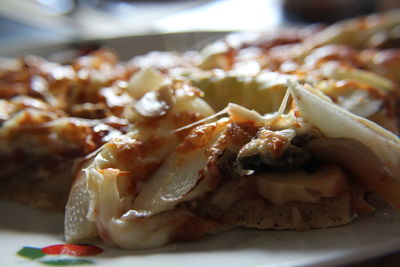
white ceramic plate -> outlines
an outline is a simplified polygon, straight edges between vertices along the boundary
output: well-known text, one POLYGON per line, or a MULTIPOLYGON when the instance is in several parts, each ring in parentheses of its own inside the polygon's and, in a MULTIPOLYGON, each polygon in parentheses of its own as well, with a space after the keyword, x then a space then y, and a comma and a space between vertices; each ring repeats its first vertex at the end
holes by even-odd
MULTIPOLYGON (((120 250, 109 248, 100 243, 93 243, 103 248, 104 252, 96 256, 75 258, 90 261, 96 266, 144 266, 199 267, 228 266, 232 267, 257 266, 329 266, 349 263, 397 251, 400 246, 400 215, 387 212, 381 212, 370 216, 357 219, 348 226, 304 232, 296 231, 262 231, 241 229, 207 237, 197 242, 173 244, 157 249, 134 251, 120 250)), ((58 261, 73 258, 68 256, 46 256, 36 259, 30 259, 16 255, 24 247, 42 248, 51 245, 63 243, 62 233, 63 219, 61 214, 54 214, 7 202, 0 202, 0 212, 2 216, 0 222, 0 266, 22 266, 43 265, 40 261, 54 260, 58 261)))
MULTIPOLYGON (((96 266, 142 266, 149 267, 160 266, 183 267, 244 266, 325 266, 345 264, 378 256, 397 251, 400 247, 400 215, 390 210, 381 210, 377 213, 357 219, 352 224, 342 227, 304 232, 292 231, 262 231, 242 229, 226 232, 218 235, 210 236, 196 242, 173 244, 158 249, 135 251, 118 250, 106 247, 100 243, 96 244, 104 248, 104 252, 95 256, 87 257, 80 257, 45 255, 23 257, 16 254, 24 247, 32 247, 36 251, 47 246, 63 243, 63 219, 61 214, 54 214, 7 202, 0 202, 0 266, 30 266, 35 265, 44 266, 41 262, 66 263, 70 260, 83 260, 96 266)), ((180 42, 178 49, 194 48, 198 41, 222 35, 220 33, 186 33, 182 34, 143 36, 97 41, 117 50, 121 54, 121 58, 127 59, 132 56, 156 49, 171 50, 171 45, 175 42, 180 42), (165 47, 166 42, 169 46, 165 47)), ((32 53, 44 56, 62 49, 70 48, 70 45, 61 44, 52 46, 34 48, 29 50, 2 51, 0 54, 14 56, 32 53)))

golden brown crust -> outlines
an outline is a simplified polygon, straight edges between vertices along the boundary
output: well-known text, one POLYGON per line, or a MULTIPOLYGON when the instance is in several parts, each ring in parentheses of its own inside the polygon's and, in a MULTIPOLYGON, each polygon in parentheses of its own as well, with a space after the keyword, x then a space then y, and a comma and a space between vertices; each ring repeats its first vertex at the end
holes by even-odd
POLYGON ((260 198, 246 199, 241 200, 236 203, 228 210, 223 210, 216 207, 207 202, 203 202, 198 205, 197 211, 202 214, 233 225, 261 229, 301 229, 299 230, 310 229, 325 228, 343 225, 349 223, 353 218, 353 214, 351 202, 351 193, 348 192, 334 198, 323 198, 319 203, 301 202, 289 202, 279 206, 260 198))

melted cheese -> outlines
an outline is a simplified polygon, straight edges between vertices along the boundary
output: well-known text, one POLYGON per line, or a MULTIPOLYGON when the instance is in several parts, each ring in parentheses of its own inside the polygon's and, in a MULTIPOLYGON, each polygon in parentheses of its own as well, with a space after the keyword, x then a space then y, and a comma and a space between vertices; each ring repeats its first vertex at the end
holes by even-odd
MULTIPOLYGON (((187 214, 177 211, 165 212, 166 208, 161 205, 158 214, 151 216, 133 208, 134 198, 143 187, 151 191, 151 186, 141 184, 146 180, 157 181, 152 174, 160 166, 168 166, 170 161, 174 167, 175 159, 166 160, 179 144, 181 138, 178 134, 170 133, 174 129, 181 126, 180 116, 188 118, 186 122, 191 123, 199 117, 211 115, 212 109, 204 102, 193 95, 185 95, 189 92, 182 92, 180 96, 175 96, 176 105, 168 114, 156 120, 149 119, 137 122, 129 134, 114 139, 102 147, 98 153, 84 167, 74 185, 66 208, 65 229, 66 240, 70 242, 93 236, 97 234, 108 244, 115 246, 127 248, 144 248, 160 246, 170 241, 173 235, 174 225, 186 218, 187 214), (199 116, 190 116, 194 112, 198 112, 199 116)), ((187 164, 180 164, 181 167, 187 168, 186 174, 194 174, 197 182, 197 172, 187 164)), ((189 159, 196 163, 199 155, 195 153, 194 158, 188 157, 188 153, 184 153, 182 160, 189 159)), ((175 185, 175 179, 166 183, 170 185, 175 185)), ((203 138, 199 137, 195 140, 200 142, 203 138)), ((178 147, 179 152, 183 152, 182 147, 178 147)), ((226 119, 220 126, 226 125, 226 119)), ((208 136, 213 139, 214 134, 208 136)), ((196 145, 196 141, 191 144, 196 145)), ((205 146, 209 143, 205 142, 205 146)))

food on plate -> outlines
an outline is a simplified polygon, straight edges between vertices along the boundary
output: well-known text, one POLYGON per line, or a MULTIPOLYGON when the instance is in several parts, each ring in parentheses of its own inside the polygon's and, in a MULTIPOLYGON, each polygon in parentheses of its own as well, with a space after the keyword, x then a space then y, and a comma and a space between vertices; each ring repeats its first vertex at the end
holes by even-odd
MULTIPOLYGON (((112 51, 100 50, 86 56, 78 58, 68 65, 52 63, 36 57, 28 57, 20 61, 16 69, 6 69, 1 72, 2 82, 0 105, 1 118, 0 139, 2 166, 0 174, 0 197, 40 207, 64 210, 72 179, 74 166, 79 167, 77 159, 88 155, 115 137, 140 128, 140 122, 131 127, 135 117, 153 118, 152 123, 159 125, 158 131, 162 132, 177 128, 212 114, 213 110, 200 98, 202 92, 184 81, 176 80, 157 91, 151 89, 152 85, 157 87, 163 76, 157 71, 147 70, 137 73, 128 84, 128 70, 120 65, 112 51), (164 116, 170 109, 174 110, 162 126, 156 123, 157 119, 164 116), (138 89, 145 79, 146 87, 132 91, 130 87, 133 83, 138 89), (141 90, 151 90, 148 94, 141 90)), ((155 129, 143 121, 142 128, 151 130, 155 129)))
POLYGON ((0 198, 25 203, 33 206, 62 210, 65 206, 65 236, 67 241, 76 242, 98 236, 110 245, 126 248, 144 248, 160 246, 169 242, 195 239, 204 235, 240 226, 261 229, 317 229, 347 224, 357 216, 374 210, 367 196, 373 191, 396 209, 400 209, 400 169, 399 114, 400 52, 397 32, 400 26, 399 11, 394 12, 341 22, 328 27, 314 26, 301 29, 286 29, 272 33, 235 33, 213 43, 199 51, 179 52, 152 52, 121 63, 112 50, 100 49, 62 64, 31 56, 0 66, 0 198))
POLYGON ((39 57, 29 56, 17 61, 12 65, 3 67, 0 72, 0 148, 1 167, 0 176, 0 197, 36 206, 62 210, 65 205, 70 187, 74 160, 90 153, 112 138, 126 132, 129 123, 119 115, 127 98, 121 94, 117 80, 122 79, 124 74, 113 53, 104 50, 96 52, 88 56, 79 58, 67 65, 49 62, 39 57), (108 96, 109 102, 103 100, 108 96))
POLYGON ((287 87, 286 80, 291 79, 310 84, 331 98, 335 103, 356 114, 370 119, 393 132, 398 134, 398 122, 396 118, 396 108, 400 78, 397 68, 400 62, 399 37, 396 33, 400 24, 399 10, 382 15, 375 15, 337 23, 324 29, 313 27, 295 31, 289 30, 273 34, 253 33, 245 33, 231 34, 223 40, 214 43, 203 49, 199 62, 199 70, 188 72, 188 76, 193 79, 194 84, 205 92, 205 100, 219 110, 231 101, 263 113, 276 111, 287 87), (261 97, 251 97, 257 93, 261 97))
MULTIPOLYGON (((160 246, 169 242, 194 239, 205 234, 217 232, 233 227, 242 226, 263 229, 310 229, 337 226, 350 222, 354 216, 373 209, 363 198, 363 192, 375 191, 396 208, 400 208, 400 192, 399 171, 400 141, 398 137, 372 122, 349 112, 334 104, 318 91, 310 87, 306 88, 293 81, 289 81, 289 91, 294 100, 288 113, 284 113, 287 97, 278 112, 263 115, 232 103, 223 111, 229 115, 216 121, 197 125, 181 140, 166 153, 167 146, 154 147, 150 153, 144 152, 138 155, 136 149, 140 141, 143 146, 151 146, 153 139, 146 139, 139 128, 137 133, 117 138, 107 144, 95 154, 85 160, 83 169, 77 176, 66 207, 65 224, 65 236, 67 241, 74 242, 93 237, 100 236, 107 244, 125 248, 144 248, 160 246), (143 173, 149 163, 156 163, 159 167, 147 173, 143 173)), ((165 132, 163 138, 175 139, 181 129, 165 132)))

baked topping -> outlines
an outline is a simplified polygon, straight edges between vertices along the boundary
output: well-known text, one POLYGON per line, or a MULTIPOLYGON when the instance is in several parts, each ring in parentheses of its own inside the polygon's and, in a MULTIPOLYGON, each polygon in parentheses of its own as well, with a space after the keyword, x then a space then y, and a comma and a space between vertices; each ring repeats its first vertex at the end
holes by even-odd
MULTIPOLYGON (((183 223, 186 219, 206 213, 228 223, 231 219, 219 216, 214 210, 225 212, 231 211, 247 201, 262 200, 277 206, 289 205, 289 203, 321 203, 327 199, 347 199, 351 192, 350 184, 352 180, 374 189, 394 205, 398 205, 398 198, 389 196, 388 188, 392 187, 391 192, 396 192, 400 187, 387 170, 371 167, 370 171, 385 175, 385 180, 380 177, 366 178, 364 173, 353 173, 354 169, 361 169, 357 164, 352 168, 348 167, 347 163, 359 161, 366 155, 375 155, 362 144, 372 128, 368 125, 360 127, 363 120, 354 115, 343 116, 342 109, 332 104, 332 111, 327 100, 293 82, 290 88, 295 100, 296 112, 278 115, 286 120, 286 124, 275 124, 276 118, 270 118, 255 114, 242 108, 238 109, 245 116, 237 117, 237 111, 229 110, 230 117, 196 127, 173 149, 172 145, 167 153, 158 158, 160 165, 137 180, 129 179, 140 166, 130 169, 120 164, 125 161, 115 160, 121 149, 103 149, 86 168, 80 179, 87 181, 88 193, 91 197, 87 216, 89 225, 96 222, 98 233, 106 242, 124 247, 137 248, 160 245, 172 240, 182 224, 172 223, 178 221, 183 223), (313 126, 329 137, 333 131, 325 129, 324 123, 318 118, 325 112, 331 114, 343 131, 348 122, 360 128, 361 135, 350 134, 352 139, 323 138, 314 134, 318 132, 313 126), (259 158, 260 164, 250 172, 243 171, 241 160, 254 156, 259 158), (320 112, 314 117, 310 116, 302 106, 313 101, 316 96, 324 105, 313 105, 320 112), (307 119, 313 121, 312 127, 298 128, 299 120, 303 126, 310 123, 307 119), (127 189, 132 183, 136 185, 133 193, 127 189), (257 118, 257 122, 250 123, 252 117, 257 118), (287 128, 270 130, 279 126, 287 128), (378 184, 370 184, 371 180, 378 184)), ((302 215, 296 206, 292 206, 292 227, 307 227, 307 219, 301 220, 302 215)), ((154 158, 155 153, 141 155, 139 164, 144 164, 154 158)), ((70 241, 91 235, 90 231, 82 234, 68 236, 70 241)), ((73 233, 78 232, 73 226, 67 225, 67 230, 73 233)), ((73 209, 74 202, 69 202, 67 209, 73 209)), ((126 144, 131 137, 126 140, 120 139, 126 144)), ((383 158, 380 154, 377 163, 383 158)))
POLYGON ((70 184, 72 188, 66 208, 65 235, 69 242, 99 236, 108 244, 128 248, 156 247, 175 240, 187 240, 234 226, 282 229, 310 229, 341 225, 350 221, 355 213, 369 212, 372 208, 364 199, 366 192, 377 192, 393 207, 400 208, 398 119, 396 115, 399 76, 395 68, 400 63, 397 49, 379 51, 378 47, 393 45, 394 38, 380 38, 381 34, 392 36, 399 17, 389 14, 381 18, 374 17, 341 23, 325 28, 285 31, 267 36, 262 34, 231 35, 200 52, 175 53, 161 52, 136 57, 127 63, 119 62, 115 52, 103 49, 62 64, 49 62, 39 57, 25 57, 9 68, 0 70, 0 157, 4 165, 0 177, 4 194, 21 179, 19 200, 29 201, 29 190, 36 200, 45 191, 45 204, 63 202, 70 184), (371 120, 387 128, 390 132, 370 121, 371 120))
POLYGON ((349 189, 348 181, 346 176, 340 168, 334 165, 328 165, 319 168, 311 173, 308 173, 301 169, 281 172, 273 172, 256 175, 251 179, 256 179, 257 189, 261 196, 275 204, 280 205, 288 202, 295 201, 313 202, 316 203, 323 197, 335 197, 342 194, 349 189))
POLYGON ((244 169, 261 170, 267 171, 274 170, 294 169, 305 165, 311 161, 311 156, 308 151, 291 144, 291 141, 296 133, 294 130, 271 131, 266 129, 262 129, 258 132, 258 136, 241 148, 238 154, 237 159, 240 164, 244 169))

